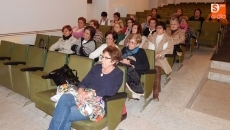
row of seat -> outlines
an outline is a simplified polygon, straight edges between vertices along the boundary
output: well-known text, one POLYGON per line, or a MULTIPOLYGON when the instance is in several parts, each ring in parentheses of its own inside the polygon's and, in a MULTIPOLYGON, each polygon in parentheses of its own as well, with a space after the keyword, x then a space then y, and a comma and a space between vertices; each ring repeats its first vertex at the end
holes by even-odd
MULTIPOLYGON (((8 52, 13 52, 8 59, 10 59, 10 63, 8 60, 1 61, 0 71, 1 69, 0 80, 0 84, 25 97, 36 103, 35 106, 48 114, 52 115, 54 107, 54 102, 50 101, 50 97, 55 94, 56 90, 55 84, 49 79, 43 79, 42 76, 47 74, 54 69, 59 68, 64 64, 68 63, 71 68, 77 70, 77 73, 80 80, 85 76, 94 63, 91 59, 74 55, 68 56, 64 54, 56 52, 49 52, 45 49, 36 47, 13 43, 5 41, 1 42, 0 50, 7 50, 8 47, 8 52), (83 67, 81 63, 85 63, 83 67)), ((142 83, 144 84, 145 96, 144 96, 146 103, 147 103, 147 98, 149 98, 152 91, 153 82, 155 74, 154 70, 154 51, 150 50, 146 50, 148 57, 150 62, 151 70, 147 71, 142 77, 142 83)), ((120 114, 115 113, 120 112, 119 109, 122 110, 122 107, 117 107, 124 105, 125 99, 124 94, 120 94, 124 98, 112 102, 118 102, 118 104, 116 103, 115 107, 110 108, 112 112, 116 117, 120 114)), ((109 119, 112 122, 110 127, 114 128, 114 124, 113 116, 110 116, 109 119)), ((106 117, 105 119, 98 124, 105 124, 108 120, 106 117)), ((77 122, 75 123, 76 127, 85 123, 82 122, 77 122)), ((92 126, 96 126, 94 122, 87 121, 88 123, 93 124, 92 126)), ((125 83, 126 72, 124 73, 124 80, 123 87, 125 83)), ((4 56, 7 60, 6 55, 0 55, 2 60, 4 56)), ((128 97, 132 98, 130 92, 128 92, 130 96, 128 97)), ((119 123, 121 118, 120 119, 115 122, 119 123)), ((110 107, 113 103, 110 103, 110 107)), ((150 99, 148 103, 151 101, 150 99)), ((145 107, 148 105, 146 104, 145 107)))

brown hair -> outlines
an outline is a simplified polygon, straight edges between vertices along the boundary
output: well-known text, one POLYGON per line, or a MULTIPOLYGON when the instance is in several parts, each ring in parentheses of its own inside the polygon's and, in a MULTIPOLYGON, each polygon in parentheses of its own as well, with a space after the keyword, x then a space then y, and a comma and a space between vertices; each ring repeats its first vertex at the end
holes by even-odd
POLYGON ((137 44, 141 44, 142 42, 142 38, 140 34, 135 34, 131 35, 131 37, 129 39, 129 40, 134 39, 137 44))
POLYGON ((93 22, 94 26, 96 26, 96 30, 97 29, 99 28, 99 24, 98 20, 93 20, 95 19, 89 21, 92 22, 93 22))
POLYGON ((179 25, 179 19, 177 17, 173 17, 170 19, 170 23, 172 21, 176 21, 179 25))
POLYGON ((115 66, 120 62, 122 53, 121 52, 119 48, 111 46, 106 47, 103 51, 104 54, 106 52, 111 56, 111 60, 115 62, 114 65, 115 66))
POLYGON ((66 25, 62 28, 62 33, 64 30, 65 29, 69 29, 67 30, 72 31, 72 27, 70 25, 66 25))
POLYGON ((154 18, 151 18, 149 21, 149 25, 150 23, 150 21, 154 20, 156 24, 158 23, 158 19, 154 18))
POLYGON ((157 13, 157 8, 152 8, 151 12, 152 11, 155 10, 157 13))
POLYGON ((80 17, 79 16, 78 21, 81 20, 86 24, 86 19, 84 17, 80 17))
POLYGON ((136 23, 135 23, 131 26, 134 27, 132 26, 137 26, 137 34, 142 34, 142 28, 140 24, 136 23))

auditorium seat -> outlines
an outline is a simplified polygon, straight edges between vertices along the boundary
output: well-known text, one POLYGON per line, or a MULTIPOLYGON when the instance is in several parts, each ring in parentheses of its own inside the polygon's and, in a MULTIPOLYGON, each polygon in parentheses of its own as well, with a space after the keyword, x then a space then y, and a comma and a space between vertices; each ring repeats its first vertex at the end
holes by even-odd
POLYGON ((21 64, 25 64, 26 62, 27 55, 29 48, 30 47, 26 45, 18 44, 14 43, 11 58, 10 60, 5 60, 0 62, 1 63, 0 66, 0 84, 5 87, 9 89, 13 90, 12 76, 11 73, 11 67, 15 65, 21 64))
POLYGON ((10 60, 12 52, 13 46, 13 42, 6 41, 2 40, 0 46, 0 61, 1 59, 0 64, 2 60, 6 60, 6 59, 10 60))
POLYGON ((29 96, 30 89, 29 91, 29 73, 32 73, 37 70, 42 70, 44 66, 45 62, 46 55, 47 51, 46 49, 30 46, 29 48, 27 60, 25 65, 22 65, 12 66, 11 70, 12 78, 13 85, 14 91, 15 92, 27 98, 31 98, 29 96))
POLYGON ((47 48, 48 45, 49 35, 41 34, 36 34, 36 38, 35 41, 34 46, 42 48, 46 47, 44 48, 47 48))
POLYGON ((48 49, 62 37, 58 36, 52 36, 52 34, 49 38, 49 40, 47 48, 48 49))
POLYGON ((29 83, 30 97, 31 101, 34 101, 34 94, 38 92, 47 90, 51 89, 56 88, 56 85, 48 78, 48 74, 52 71, 61 67, 65 64, 67 63, 68 55, 66 54, 50 51, 49 51, 47 55, 46 61, 44 66, 43 71, 41 71, 39 70, 32 73, 29 73, 29 83), (43 79, 42 77, 43 75, 43 79))

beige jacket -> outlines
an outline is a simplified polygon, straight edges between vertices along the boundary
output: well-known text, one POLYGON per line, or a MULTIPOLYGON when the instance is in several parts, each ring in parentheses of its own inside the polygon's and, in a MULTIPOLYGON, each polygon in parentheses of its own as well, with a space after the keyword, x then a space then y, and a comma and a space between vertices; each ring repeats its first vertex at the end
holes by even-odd
POLYGON ((185 30, 178 28, 178 30, 177 31, 172 34, 174 35, 171 35, 171 30, 172 29, 168 28, 167 27, 166 32, 171 38, 170 40, 171 44, 176 45, 180 43, 185 43, 185 30))
POLYGON ((169 74, 172 70, 172 69, 167 60, 164 56, 166 55, 164 54, 171 54, 173 53, 173 49, 174 47, 172 43, 168 41, 170 41, 170 36, 169 38, 168 34, 164 33, 162 38, 160 42, 159 41, 158 45, 156 44, 157 34, 155 33, 151 35, 150 35, 148 39, 143 45, 142 48, 145 49, 155 50, 155 55, 159 54, 163 56, 160 58, 156 58, 155 61, 155 65, 158 66, 162 67, 166 74, 169 74))

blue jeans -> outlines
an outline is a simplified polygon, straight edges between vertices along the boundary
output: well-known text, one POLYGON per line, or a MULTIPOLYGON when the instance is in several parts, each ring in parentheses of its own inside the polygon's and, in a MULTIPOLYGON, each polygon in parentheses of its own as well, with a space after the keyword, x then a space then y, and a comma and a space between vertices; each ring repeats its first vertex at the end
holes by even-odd
POLYGON ((83 120, 85 120, 90 119, 86 116, 82 115, 76 106, 76 103, 73 95, 69 94, 63 94, 59 100, 59 101, 54 111, 53 117, 49 125, 49 126, 48 130, 70 130, 71 128, 71 122, 83 120))

